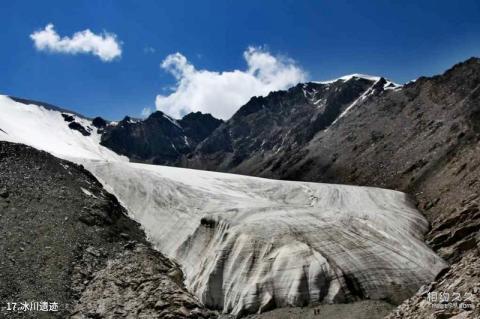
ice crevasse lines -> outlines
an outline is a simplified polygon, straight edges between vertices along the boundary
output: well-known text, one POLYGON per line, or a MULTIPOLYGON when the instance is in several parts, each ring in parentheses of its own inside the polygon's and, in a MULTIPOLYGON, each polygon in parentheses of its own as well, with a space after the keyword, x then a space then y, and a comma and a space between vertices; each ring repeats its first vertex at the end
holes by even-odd
POLYGON ((235 175, 177 168, 118 162, 98 162, 84 161, 84 165, 109 186, 144 227, 150 239, 156 247, 178 261, 184 268, 187 287, 207 305, 237 315, 257 312, 275 307, 300 306, 318 302, 344 302, 362 298, 400 300, 407 298, 417 290, 420 284, 431 280, 446 264, 423 243, 423 234, 429 226, 409 200, 408 196, 400 192, 375 188, 300 182, 281 181, 235 175))

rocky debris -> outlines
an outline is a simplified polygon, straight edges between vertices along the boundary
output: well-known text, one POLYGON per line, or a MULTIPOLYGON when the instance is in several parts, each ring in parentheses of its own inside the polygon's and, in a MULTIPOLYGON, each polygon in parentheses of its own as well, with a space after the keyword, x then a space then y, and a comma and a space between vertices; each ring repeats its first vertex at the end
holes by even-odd
MULTIPOLYGON (((328 319, 378 319, 382 318, 391 311, 394 307, 386 302, 373 300, 365 300, 351 303, 337 304, 322 304, 310 307, 284 308, 275 309, 265 313, 246 316, 245 319, 328 319)), ((232 319, 232 317, 226 316, 222 316, 221 319, 232 319)))
POLYGON ((459 261, 455 263, 434 282, 421 288, 417 294, 413 297, 408 299, 385 319, 415 319, 419 318, 426 319, 461 318, 476 319, 480 318, 480 277, 479 273, 480 265, 480 242, 477 242, 477 247, 467 252, 459 261))
POLYGON ((116 125, 107 126, 104 130, 101 141, 102 145, 107 147, 119 154, 126 155, 133 161, 160 164, 170 164, 176 162, 179 157, 191 151, 195 146, 215 129, 222 121, 214 118, 209 114, 203 114, 199 112, 186 115, 182 120, 177 121, 160 111, 156 111, 144 120, 132 120, 128 117, 125 118, 116 125))
MULTIPOLYGON (((124 304, 135 305, 136 309, 149 309, 149 317, 176 318, 178 313, 185 313, 194 318, 208 317, 213 314, 206 310, 184 288, 177 278, 170 278, 169 273, 174 269, 179 272, 178 266, 150 247, 139 225, 128 217, 126 212, 113 195, 105 191, 99 182, 81 166, 57 158, 49 154, 24 145, 0 142, 0 234, 0 301, 0 318, 66 318, 74 311, 78 318, 103 318, 98 314, 91 315, 92 311, 89 307, 95 300, 101 307, 106 306, 120 310, 124 304), (162 283, 156 287, 146 285, 143 291, 153 295, 148 298, 131 290, 126 293, 119 291, 105 300, 102 290, 91 289, 100 285, 100 278, 124 280, 127 271, 135 274, 130 284, 140 286, 144 283, 162 283), (13 312, 6 309, 6 302, 43 302, 58 302, 58 312, 13 312), (154 299, 166 291, 164 309, 157 309, 152 306, 161 299, 154 299), (80 299, 89 302, 76 306, 80 299), (87 197, 85 190, 92 195, 87 197), (128 303, 124 302, 128 294, 128 303)), ((133 310, 123 309, 126 318, 137 317, 133 310)), ((121 314, 110 314, 116 318, 121 314)), ((111 284, 113 288, 117 282, 111 284)))
POLYGON ((476 237, 479 233, 480 229, 480 211, 477 203, 473 203, 458 211, 454 211, 450 216, 439 223, 438 221, 429 234, 429 239, 427 243, 440 252, 445 258, 453 261, 459 258, 464 251, 470 250, 476 247, 476 237))
POLYGON ((92 274, 90 278, 85 280, 80 277, 74 278, 74 286, 82 286, 82 291, 78 302, 73 311, 72 318, 176 318, 209 318, 216 317, 215 313, 207 310, 191 295, 185 290, 181 279, 169 277, 171 272, 181 272, 178 265, 169 260, 159 253, 154 252, 142 244, 138 244, 135 248, 119 253, 108 261, 106 267, 92 274))
POLYGON ((1 190, 0 188, 0 197, 4 198, 5 199, 9 197, 9 193, 7 189, 6 188, 2 188, 1 190))

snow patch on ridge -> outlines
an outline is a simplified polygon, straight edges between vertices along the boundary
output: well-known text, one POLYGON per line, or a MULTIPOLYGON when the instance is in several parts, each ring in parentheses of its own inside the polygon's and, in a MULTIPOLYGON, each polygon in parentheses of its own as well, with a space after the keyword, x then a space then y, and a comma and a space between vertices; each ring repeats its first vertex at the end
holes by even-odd
MULTIPOLYGON (((323 81, 312 81, 312 83, 323 84, 331 84, 340 81, 346 82, 354 78, 358 78, 365 79, 374 82, 380 81, 379 80, 383 77, 370 75, 365 74, 356 73, 347 75, 334 79, 323 81)), ((399 88, 402 86, 400 85, 387 79, 384 88, 386 90, 399 88)))
POLYGON ((330 84, 339 81, 343 81, 345 82, 352 79, 353 78, 361 78, 376 82, 377 81, 382 77, 377 76, 367 75, 365 74, 355 73, 353 74, 349 74, 338 78, 325 81, 315 81, 312 83, 323 84, 330 84))
POLYGON ((183 129, 177 121, 178 120, 176 120, 168 115, 164 113, 163 112, 163 117, 170 121, 173 124, 179 128, 183 130, 183 129))
MULTIPOLYGON (((376 84, 380 81, 380 77, 377 81, 375 81, 373 85, 369 88, 353 102, 334 120, 330 126, 330 127, 337 123, 340 119, 346 115, 351 109, 361 101, 365 100, 368 96, 374 93, 374 89, 376 84)), ((328 129, 327 127, 326 132, 328 129)))
POLYGON ((88 130, 90 134, 89 136, 84 136, 79 132, 68 127, 69 123, 64 120, 60 111, 33 104, 28 105, 15 101, 7 96, 0 95, 0 127, 9 133, 4 135, 0 133, 0 138, 7 141, 25 144, 51 153, 60 157, 72 157, 121 161, 128 161, 127 157, 121 156, 106 148, 100 145, 100 140, 101 136, 93 126, 90 120, 77 115, 73 113, 68 113, 78 123, 88 130))

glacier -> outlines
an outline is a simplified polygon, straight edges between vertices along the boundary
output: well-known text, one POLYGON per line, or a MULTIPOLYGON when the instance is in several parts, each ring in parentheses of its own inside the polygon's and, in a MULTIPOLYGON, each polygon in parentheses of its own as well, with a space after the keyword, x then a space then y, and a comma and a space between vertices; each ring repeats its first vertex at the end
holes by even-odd
POLYGON ((205 305, 237 315, 262 311, 275 307, 298 306, 321 302, 345 302, 363 298, 400 301, 410 296, 419 288, 419 284, 431 280, 446 265, 421 241, 429 226, 404 193, 376 188, 273 180, 229 174, 131 163, 93 161, 86 160, 82 163, 120 198, 134 218, 142 224, 155 247, 178 261, 184 268, 187 288, 196 294, 205 305))
MULTIPOLYGON (((422 284, 430 281, 447 265, 423 241, 423 236, 428 229, 428 224, 405 193, 377 188, 274 180, 223 173, 133 163, 100 145, 100 136, 93 128, 91 136, 84 136, 77 131, 71 130, 58 111, 45 109, 41 106, 18 103, 5 96, 0 96, 0 139, 29 145, 83 165, 97 177, 126 207, 130 215, 142 225, 154 247, 181 264, 185 275, 185 285, 207 306, 238 316, 286 306, 302 306, 319 303, 339 303, 362 299, 383 299, 399 302, 415 293, 422 284)), ((76 117, 86 128, 91 125, 90 119, 76 117)))

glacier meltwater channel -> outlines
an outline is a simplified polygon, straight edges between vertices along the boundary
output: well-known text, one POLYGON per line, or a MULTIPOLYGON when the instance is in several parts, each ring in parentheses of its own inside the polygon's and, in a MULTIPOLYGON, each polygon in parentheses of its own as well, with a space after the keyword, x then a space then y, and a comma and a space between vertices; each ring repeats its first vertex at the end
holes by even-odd
POLYGON ((320 302, 344 302, 360 298, 401 300, 410 296, 424 283, 432 280, 446 264, 422 242, 429 225, 404 193, 384 189, 328 184, 282 181, 204 171, 131 163, 99 144, 100 138, 90 120, 70 114, 91 132, 91 136, 83 136, 80 132, 69 129, 60 112, 35 105, 27 105, 16 102, 5 96, 0 96, 0 140, 23 143, 84 165, 115 194, 126 207, 133 218, 142 224, 150 240, 155 247, 180 263, 185 273, 185 285, 208 306, 237 315, 285 306, 300 306, 320 302))

